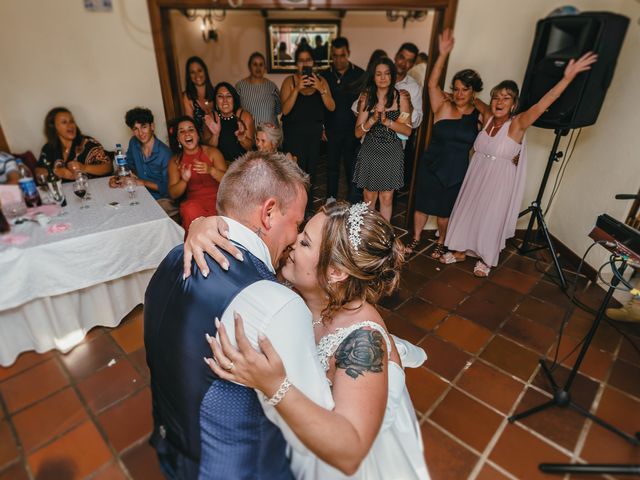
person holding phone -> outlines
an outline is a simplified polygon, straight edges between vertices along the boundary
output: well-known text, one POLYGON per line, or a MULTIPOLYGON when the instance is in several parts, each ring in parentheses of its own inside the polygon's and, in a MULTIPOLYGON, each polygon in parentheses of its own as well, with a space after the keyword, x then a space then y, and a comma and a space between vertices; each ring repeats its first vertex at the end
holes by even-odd
MULTIPOLYGON (((295 53, 296 73, 285 78, 281 88, 281 95, 283 119, 284 150, 297 157, 300 167, 310 175, 312 190, 315 183, 316 166, 320 148, 325 112, 335 110, 335 103, 326 80, 314 73, 313 68, 314 64, 313 51, 308 44, 300 44, 295 53)), ((307 213, 313 213, 313 195, 309 195, 307 206, 307 213)))

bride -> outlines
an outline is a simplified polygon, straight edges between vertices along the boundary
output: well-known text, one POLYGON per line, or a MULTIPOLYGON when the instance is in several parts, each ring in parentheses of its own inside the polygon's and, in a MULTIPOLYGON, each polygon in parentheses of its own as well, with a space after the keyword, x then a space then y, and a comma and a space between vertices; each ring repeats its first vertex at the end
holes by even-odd
MULTIPOLYGON (((419 367, 426 358, 424 351, 389 334, 381 317, 374 306, 381 296, 391 293, 398 286, 403 247, 395 237, 391 226, 381 215, 362 203, 351 206, 343 202, 336 202, 323 207, 307 224, 292 248, 281 270, 281 275, 302 296, 312 313, 318 355, 332 389, 335 407, 332 411, 320 407, 289 383, 283 364, 267 338, 259 339, 260 352, 253 349, 246 337, 240 315, 235 315, 235 332, 227 332, 221 323, 218 330, 218 340, 207 336, 214 356, 205 361, 220 378, 254 388, 267 398, 306 447, 319 459, 304 472, 293 472, 299 479, 428 479, 420 430, 405 384, 404 367, 419 367), (236 347, 228 339, 235 333, 236 347)), ((220 246, 224 243, 219 237, 210 239, 220 246)), ((218 226, 224 231, 223 220, 217 218, 218 226)))

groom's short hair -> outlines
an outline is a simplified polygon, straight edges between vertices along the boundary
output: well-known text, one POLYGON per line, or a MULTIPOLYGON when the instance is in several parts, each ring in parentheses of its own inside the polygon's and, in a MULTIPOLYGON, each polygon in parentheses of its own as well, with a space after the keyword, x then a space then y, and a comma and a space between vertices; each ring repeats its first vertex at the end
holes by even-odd
POLYGON ((309 186, 309 175, 302 170, 298 165, 284 154, 279 152, 271 153, 252 151, 235 160, 227 170, 220 184, 217 196, 217 210, 219 214, 238 219, 244 218, 269 198, 275 198, 279 209, 284 212, 288 204, 293 203, 301 188, 308 190, 309 186))

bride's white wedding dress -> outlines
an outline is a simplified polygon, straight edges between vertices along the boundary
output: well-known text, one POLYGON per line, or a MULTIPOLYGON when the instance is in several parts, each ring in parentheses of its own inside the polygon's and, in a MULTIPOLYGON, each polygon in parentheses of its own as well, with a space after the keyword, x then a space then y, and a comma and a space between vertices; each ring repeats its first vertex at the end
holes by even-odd
POLYGON ((391 335, 392 339, 380 325, 374 322, 364 321, 345 328, 340 328, 322 338, 318 344, 318 356, 326 372, 329 368, 329 361, 339 346, 352 332, 361 328, 371 328, 381 332, 387 344, 387 351, 391 352, 391 341, 393 340, 401 358, 402 366, 394 362, 388 361, 388 399, 381 429, 368 454, 355 475, 349 477, 318 459, 312 465, 308 463, 305 470, 293 472, 298 480, 341 480, 346 479, 369 480, 428 480, 429 476, 424 458, 424 452, 420 429, 405 383, 404 368, 417 368, 427 359, 424 350, 406 341, 391 335))

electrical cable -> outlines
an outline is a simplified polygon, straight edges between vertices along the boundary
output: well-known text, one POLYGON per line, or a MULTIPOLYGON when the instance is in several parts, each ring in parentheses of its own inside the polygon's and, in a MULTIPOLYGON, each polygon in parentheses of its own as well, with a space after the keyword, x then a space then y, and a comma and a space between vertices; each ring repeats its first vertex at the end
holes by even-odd
MULTIPOLYGON (((558 174, 554 183, 554 187, 547 203, 547 206, 543 214, 545 217, 549 210, 554 198, 558 191, 561 183, 563 179, 568 165, 572 157, 577 143, 581 133, 582 129, 579 129, 570 151, 566 157, 566 159, 561 166, 561 169, 559 169, 558 174)), ((567 146, 568 151, 569 146, 567 146)))
MULTIPOLYGON (((607 324, 608 324, 629 343, 634 350, 640 355, 640 347, 631 339, 627 333, 623 331, 610 319, 605 315, 604 318, 607 324)), ((621 272, 617 268, 615 264, 616 261, 622 261, 622 258, 615 258, 611 263, 611 268, 613 272, 617 279, 628 288, 619 290, 630 291, 635 288, 625 280, 622 276, 621 272)), ((601 278, 599 269, 599 277, 602 282, 610 287, 613 287, 601 278)))
MULTIPOLYGON (((558 361, 559 351, 561 342, 564 335, 564 330, 571 314, 571 309, 566 308, 560 327, 558 338, 555 349, 554 356, 551 366, 548 368, 552 371, 567 358, 569 358, 578 347, 584 342, 584 337, 559 363, 558 361)), ((575 275, 571 288, 566 290, 571 292, 570 300, 574 299, 580 273, 588 254, 595 245, 607 243, 603 240, 594 241, 586 250, 582 257, 575 275)))
POLYGON ((611 266, 611 269, 617 271, 615 268, 615 262, 624 260, 614 255, 611 255, 609 261, 605 263, 598 269, 597 274, 598 279, 606 286, 609 288, 613 288, 620 291, 629 291, 633 289, 631 285, 619 276, 618 277, 621 281, 627 288, 618 287, 613 285, 605 280, 602 276, 602 270, 607 266, 611 266))
MULTIPOLYGON (((594 241, 587 249, 581 260, 577 270, 569 273, 575 273, 572 288, 564 291, 564 292, 572 303, 582 310, 596 316, 598 312, 578 299, 576 295, 576 288, 585 259, 591 249, 597 244, 606 244, 608 241, 594 241), (567 294, 572 289, 572 295, 567 294)), ((553 360, 550 370, 553 371, 558 365, 563 363, 568 358, 584 343, 586 336, 581 339, 568 354, 558 361, 559 349, 569 317, 569 310, 565 308, 565 314, 562 320, 553 360)), ((602 319, 628 342, 635 351, 640 355, 640 348, 635 341, 610 319, 605 315, 602 319)), ((605 285, 610 285, 601 278, 601 271, 604 266, 611 265, 614 275, 630 290, 634 289, 627 281, 623 279, 614 262, 607 261, 598 271, 598 276, 605 285)), ((542 270, 539 266, 541 259, 536 258, 534 264, 536 271, 540 272, 554 284, 561 288, 556 275, 550 274, 547 270, 542 270)), ((512 245, 517 249, 517 245, 512 241, 512 245)), ((615 287, 621 290, 627 291, 628 290, 615 287)))
MULTIPOLYGON (((568 162, 569 155, 565 155, 563 158, 561 163, 556 173, 556 177, 555 177, 551 195, 550 195, 547 207, 543 213, 543 217, 546 217, 546 215, 549 210, 550 204, 554 197, 556 192, 559 185, 559 181, 560 175, 563 169, 566 162, 568 162)), ((574 135, 575 130, 571 130, 571 134, 570 135, 567 143, 564 149, 564 152, 568 152, 574 135)))

